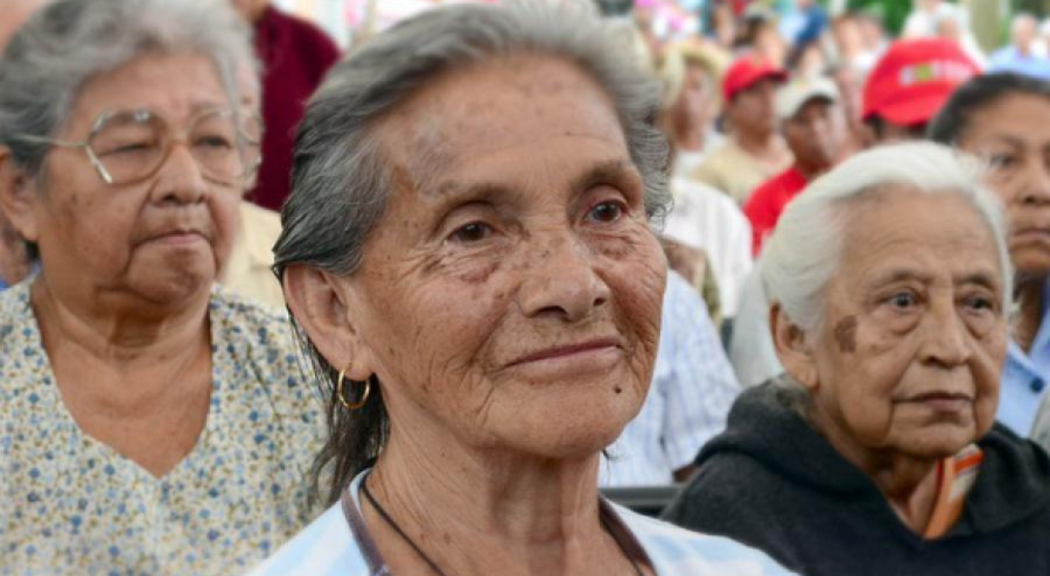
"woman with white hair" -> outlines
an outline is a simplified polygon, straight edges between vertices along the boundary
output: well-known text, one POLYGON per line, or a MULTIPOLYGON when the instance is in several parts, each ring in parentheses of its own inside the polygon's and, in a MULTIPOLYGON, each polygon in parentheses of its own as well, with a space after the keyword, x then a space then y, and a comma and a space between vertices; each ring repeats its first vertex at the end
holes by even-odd
POLYGON ((743 394, 732 408, 726 432, 706 445, 697 460, 700 473, 673 502, 665 517, 684 526, 731 537, 762 549, 790 568, 811 576, 909 574, 1044 574, 1050 572, 1050 554, 1044 543, 1050 528, 1050 460, 1043 451, 994 422, 1000 374, 1006 352, 1012 273, 1004 232, 1004 220, 998 201, 980 186, 978 164, 934 143, 915 143, 874 149, 850 159, 814 183, 787 208, 766 251, 762 267, 776 351, 787 373, 743 394))
POLYGON ((159 574, 236 574, 262 559, 313 517, 305 483, 313 446, 320 444, 320 407, 300 380, 288 317, 231 295, 214 284, 236 235, 241 199, 259 161, 258 130, 243 102, 255 89, 249 31, 226 3, 207 0, 55 0, 29 18, 0 58, 0 200, 13 225, 39 254, 40 272, 0 295, 0 574, 38 575, 159 574))

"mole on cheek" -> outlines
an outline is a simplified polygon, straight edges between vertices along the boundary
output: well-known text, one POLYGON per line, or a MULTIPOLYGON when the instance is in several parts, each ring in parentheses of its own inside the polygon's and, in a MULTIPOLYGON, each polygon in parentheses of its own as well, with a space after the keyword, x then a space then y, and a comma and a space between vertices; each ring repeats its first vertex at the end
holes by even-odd
POLYGON ((848 353, 854 353, 856 349, 856 330, 858 322, 855 316, 847 316, 839 321, 834 328, 834 335, 841 352, 848 353))
POLYGON ((621 394, 622 392, 623 391, 621 386, 617 385, 614 388, 614 393, 617 394, 621 394))

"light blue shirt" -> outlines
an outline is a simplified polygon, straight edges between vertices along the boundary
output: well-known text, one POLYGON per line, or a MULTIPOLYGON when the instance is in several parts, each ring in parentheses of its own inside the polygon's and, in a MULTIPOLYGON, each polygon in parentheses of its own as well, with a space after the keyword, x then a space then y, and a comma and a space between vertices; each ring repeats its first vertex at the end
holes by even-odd
POLYGON ((1021 437, 1029 437, 1034 420, 1050 379, 1050 323, 1047 319, 1050 309, 1047 305, 1050 301, 1050 282, 1044 285, 1043 318, 1030 350, 1027 354, 1013 340, 1009 344, 1001 381, 1000 400, 997 416, 997 420, 1004 424, 1021 437))
MULTIPOLYGON (((645 517, 611 503, 612 511, 648 556, 657 576, 770 576, 791 574, 763 553, 723 537, 703 535, 686 531, 661 521, 645 517)), ((390 576, 390 571, 385 565, 373 573, 355 537, 342 510, 341 505, 337 503, 283 547, 272 557, 252 572, 248 576, 390 576)), ((367 472, 361 472, 349 487, 353 502, 360 513, 359 488, 367 472)))
POLYGON ((727 413, 741 390, 704 302, 695 289, 676 273, 670 272, 663 300, 660 341, 652 383, 646 400, 639 414, 629 423, 615 443, 608 448, 610 460, 602 459, 598 483, 604 487, 672 485, 673 472, 692 463, 704 443, 725 429, 727 413))
POLYGON ((1015 46, 1009 45, 995 52, 990 59, 987 73, 1006 72, 1012 72, 1044 80, 1050 80, 1050 60, 1033 55, 1022 55, 1015 46))

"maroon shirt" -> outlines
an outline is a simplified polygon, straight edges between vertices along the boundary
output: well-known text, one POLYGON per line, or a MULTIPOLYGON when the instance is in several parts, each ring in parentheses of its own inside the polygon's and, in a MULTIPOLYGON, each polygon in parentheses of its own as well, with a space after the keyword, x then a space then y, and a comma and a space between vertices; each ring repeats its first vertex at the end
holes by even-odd
POLYGON ((255 25, 256 52, 262 64, 262 113, 265 129, 262 147, 262 160, 257 187, 246 197, 258 205, 278 211, 290 192, 291 163, 295 131, 303 116, 305 103, 320 83, 328 69, 338 60, 340 53, 335 43, 322 31, 311 23, 281 12, 271 6, 267 8, 255 25))

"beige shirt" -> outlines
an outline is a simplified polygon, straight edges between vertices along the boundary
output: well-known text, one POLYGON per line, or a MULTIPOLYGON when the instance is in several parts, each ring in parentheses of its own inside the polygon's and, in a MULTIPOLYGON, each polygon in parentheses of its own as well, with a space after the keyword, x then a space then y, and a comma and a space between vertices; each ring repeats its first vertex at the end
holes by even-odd
POLYGON ((741 206, 747 201, 754 189, 769 179, 790 167, 793 161, 792 155, 786 151, 782 162, 771 164, 761 161, 740 147, 734 138, 727 138, 724 143, 710 153, 698 167, 690 174, 692 179, 713 187, 729 195, 741 206))
POLYGON ((271 270, 274 260, 272 249, 281 232, 280 218, 278 213, 244 201, 241 210, 241 228, 219 281, 229 290, 237 294, 265 304, 283 309, 285 305, 282 289, 271 270))

